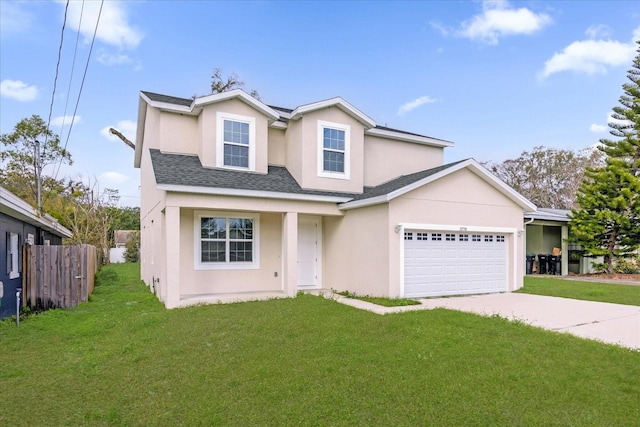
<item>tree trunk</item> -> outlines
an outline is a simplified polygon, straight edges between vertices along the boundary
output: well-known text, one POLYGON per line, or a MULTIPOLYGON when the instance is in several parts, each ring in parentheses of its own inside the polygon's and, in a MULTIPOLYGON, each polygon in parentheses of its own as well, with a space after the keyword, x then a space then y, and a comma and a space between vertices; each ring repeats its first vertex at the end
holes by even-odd
POLYGON ((605 272, 607 275, 611 275, 613 274, 613 270, 612 257, 608 254, 606 254, 607 255, 604 255, 605 272))

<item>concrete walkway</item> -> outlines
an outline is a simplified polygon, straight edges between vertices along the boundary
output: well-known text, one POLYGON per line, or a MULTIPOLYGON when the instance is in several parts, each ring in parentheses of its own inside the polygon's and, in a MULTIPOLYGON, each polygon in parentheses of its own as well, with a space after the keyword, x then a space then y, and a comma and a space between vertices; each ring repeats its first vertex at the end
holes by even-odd
POLYGON ((341 303, 380 314, 387 314, 408 311, 441 308, 456 310, 488 316, 497 315, 512 320, 518 320, 531 325, 554 331, 569 333, 580 337, 640 350, 640 306, 635 306, 524 294, 512 293, 502 293, 459 297, 426 299, 420 300, 421 305, 394 307, 384 307, 358 300, 336 295, 325 295, 341 303))

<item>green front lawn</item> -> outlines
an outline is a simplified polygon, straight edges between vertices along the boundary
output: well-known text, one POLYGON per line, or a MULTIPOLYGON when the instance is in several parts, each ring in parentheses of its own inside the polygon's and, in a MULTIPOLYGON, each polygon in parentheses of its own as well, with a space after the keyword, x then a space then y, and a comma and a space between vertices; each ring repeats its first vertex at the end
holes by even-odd
POLYGON ((552 277, 542 277, 531 275, 524 278, 524 287, 516 292, 540 295, 562 297, 583 300, 597 301, 640 306, 640 286, 570 280, 552 277))
POLYGON ((69 311, 56 310, 30 317, 16 328, 14 323, 0 322, 0 389, 2 393, 1 425, 137 426, 194 425, 282 426, 317 425, 407 426, 426 425, 617 425, 637 425, 640 414, 640 352, 547 331, 495 317, 485 317, 440 309, 381 316, 307 294, 291 299, 166 310, 136 278, 138 265, 113 265, 103 269, 91 302, 69 311))

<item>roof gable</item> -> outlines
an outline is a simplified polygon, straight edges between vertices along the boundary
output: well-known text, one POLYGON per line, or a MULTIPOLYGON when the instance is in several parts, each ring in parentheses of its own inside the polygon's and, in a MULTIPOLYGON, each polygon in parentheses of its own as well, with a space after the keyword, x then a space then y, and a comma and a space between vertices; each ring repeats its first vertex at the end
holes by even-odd
POLYGON ((238 99, 265 115, 269 120, 274 121, 280 119, 280 114, 265 104, 245 92, 241 89, 235 89, 229 91, 188 99, 158 94, 150 92, 141 91, 140 96, 150 105, 163 110, 198 115, 204 106, 232 99, 238 99))
POLYGON ((375 187, 366 187, 364 193, 351 200, 340 205, 340 209, 348 210, 388 202, 413 190, 423 186, 462 169, 468 169, 493 187, 523 209, 529 211, 536 211, 536 206, 488 171, 474 159, 467 159, 412 174, 399 177, 375 187))
POLYGON ((289 119, 294 120, 301 118, 304 114, 329 107, 336 107, 352 117, 361 123, 367 128, 372 128, 376 126, 375 121, 359 110, 357 109, 340 97, 333 98, 300 106, 293 110, 290 114, 289 119))

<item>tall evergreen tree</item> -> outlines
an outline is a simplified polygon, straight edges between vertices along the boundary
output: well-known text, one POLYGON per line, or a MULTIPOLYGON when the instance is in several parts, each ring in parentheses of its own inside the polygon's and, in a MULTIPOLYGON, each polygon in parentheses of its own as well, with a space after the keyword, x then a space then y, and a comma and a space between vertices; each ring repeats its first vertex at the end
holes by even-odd
POLYGON ((624 93, 619 100, 621 105, 614 107, 612 116, 615 120, 609 124, 611 134, 619 139, 615 140, 601 139, 599 149, 606 154, 606 164, 603 168, 588 169, 584 180, 578 191, 577 199, 578 209, 573 210, 570 224, 572 237, 570 240, 579 244, 589 253, 604 257, 606 273, 613 274, 613 262, 616 258, 629 256, 640 247, 640 41, 638 41, 638 53, 628 74, 629 82, 623 84, 624 93))

